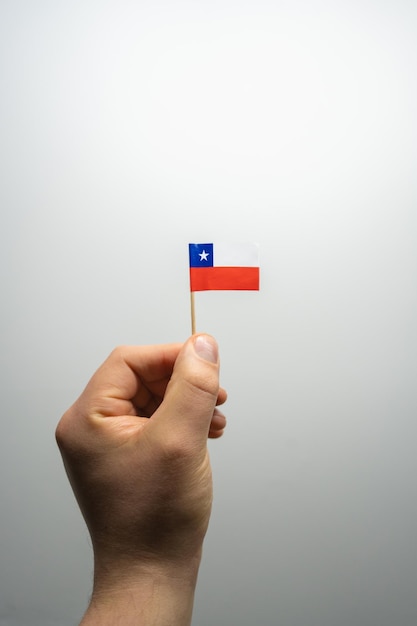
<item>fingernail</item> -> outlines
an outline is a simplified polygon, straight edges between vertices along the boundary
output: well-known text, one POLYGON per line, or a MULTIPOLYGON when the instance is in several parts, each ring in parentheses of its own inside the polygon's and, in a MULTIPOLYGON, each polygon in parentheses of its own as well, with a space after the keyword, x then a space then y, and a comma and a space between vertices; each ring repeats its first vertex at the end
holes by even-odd
POLYGON ((217 342, 211 337, 207 335, 200 335, 195 338, 194 345, 196 353, 202 358, 208 361, 213 363, 217 363, 218 359, 218 349, 217 342))

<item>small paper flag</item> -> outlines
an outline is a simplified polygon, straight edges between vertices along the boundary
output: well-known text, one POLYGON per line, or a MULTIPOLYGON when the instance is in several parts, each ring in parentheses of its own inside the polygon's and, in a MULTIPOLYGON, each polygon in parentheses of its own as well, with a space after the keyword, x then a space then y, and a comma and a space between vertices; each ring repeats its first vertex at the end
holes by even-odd
POLYGON ((259 249, 258 244, 251 242, 241 243, 189 243, 190 279, 190 292, 212 290, 259 290, 259 249))

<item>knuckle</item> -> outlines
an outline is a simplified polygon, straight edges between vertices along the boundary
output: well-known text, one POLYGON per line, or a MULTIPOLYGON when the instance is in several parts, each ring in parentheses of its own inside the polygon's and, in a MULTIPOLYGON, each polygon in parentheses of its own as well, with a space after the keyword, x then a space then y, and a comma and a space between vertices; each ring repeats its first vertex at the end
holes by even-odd
POLYGON ((109 355, 108 360, 115 361, 119 361, 124 360, 125 357, 128 350, 128 346, 124 345, 118 345, 113 348, 109 355))
POLYGON ((167 437, 163 443, 162 453, 164 458, 169 461, 170 464, 181 464, 185 462, 196 453, 195 443, 188 438, 185 434, 179 433, 173 433, 168 437, 167 437))
POLYGON ((68 425, 68 412, 66 412, 61 418, 56 427, 55 432, 55 438, 59 448, 61 449, 65 448, 69 438, 70 432, 68 425))
POLYGON ((191 390, 195 391, 199 394, 203 394, 205 396, 213 396, 217 399, 219 388, 218 376, 213 373, 209 373, 204 376, 198 375, 191 372, 188 377, 187 382, 191 390))

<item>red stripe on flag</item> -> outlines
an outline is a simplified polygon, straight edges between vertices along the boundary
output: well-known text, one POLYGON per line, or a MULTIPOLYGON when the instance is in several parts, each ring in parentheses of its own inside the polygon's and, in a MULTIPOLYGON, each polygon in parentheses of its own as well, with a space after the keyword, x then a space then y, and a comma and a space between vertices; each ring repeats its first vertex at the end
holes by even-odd
POLYGON ((259 267, 214 267, 202 268, 190 267, 190 291, 221 290, 259 290, 259 267))

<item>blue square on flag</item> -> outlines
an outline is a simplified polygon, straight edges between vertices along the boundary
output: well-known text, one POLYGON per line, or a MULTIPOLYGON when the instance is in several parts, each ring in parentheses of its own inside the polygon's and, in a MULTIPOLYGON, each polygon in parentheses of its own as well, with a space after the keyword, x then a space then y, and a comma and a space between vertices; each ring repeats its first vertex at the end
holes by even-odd
POLYGON ((207 243, 203 244, 189 244, 189 249, 190 267, 213 267, 213 243, 207 243))

